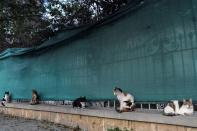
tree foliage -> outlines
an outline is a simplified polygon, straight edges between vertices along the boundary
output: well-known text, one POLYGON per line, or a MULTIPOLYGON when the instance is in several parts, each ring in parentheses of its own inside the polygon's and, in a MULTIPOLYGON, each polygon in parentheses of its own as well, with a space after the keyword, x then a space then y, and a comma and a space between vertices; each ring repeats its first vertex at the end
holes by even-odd
POLYGON ((36 46, 55 34, 57 32, 68 27, 75 27, 83 25, 87 25, 101 20, 111 14, 119 10, 123 6, 127 5, 128 0, 1 0, 0 3, 0 51, 1 51, 7 48, 18 47, 29 47, 36 46))

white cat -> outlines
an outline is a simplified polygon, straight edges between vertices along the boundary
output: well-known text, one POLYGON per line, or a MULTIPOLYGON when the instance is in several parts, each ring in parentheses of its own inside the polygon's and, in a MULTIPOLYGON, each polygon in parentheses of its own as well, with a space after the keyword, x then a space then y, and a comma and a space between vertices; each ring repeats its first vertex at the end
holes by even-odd
POLYGON ((171 116, 178 115, 179 113, 179 104, 178 100, 173 100, 169 102, 164 109, 164 115, 171 116))
POLYGON ((194 107, 192 103, 192 99, 189 99, 188 101, 184 99, 183 100, 183 104, 180 109, 179 108, 178 114, 183 115, 192 115, 194 111, 194 107))
POLYGON ((134 111, 135 106, 134 101, 134 96, 128 93, 123 93, 123 91, 119 88, 115 87, 113 91, 114 93, 114 95, 116 95, 118 100, 120 104, 120 108, 116 110, 119 112, 134 111))
POLYGON ((177 115, 192 115, 194 111, 194 108, 192 103, 192 99, 185 101, 187 100, 183 99, 183 103, 181 107, 179 107, 179 103, 178 100, 173 100, 167 104, 167 105, 164 109, 164 115, 170 116, 177 115))

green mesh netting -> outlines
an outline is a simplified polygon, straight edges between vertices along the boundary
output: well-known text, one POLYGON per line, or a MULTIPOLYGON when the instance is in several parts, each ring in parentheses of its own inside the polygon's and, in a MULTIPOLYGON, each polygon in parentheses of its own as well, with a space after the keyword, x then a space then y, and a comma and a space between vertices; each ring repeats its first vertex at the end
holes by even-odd
POLYGON ((74 30, 65 31, 52 38, 39 47, 32 49, 9 49, 1 54, 0 67, 0 95, 9 90, 12 94, 14 99, 22 98, 28 100, 31 96, 31 90, 36 89, 40 94, 43 99, 52 99, 56 100, 65 99, 73 99, 80 96, 86 96, 90 99, 110 99, 114 98, 112 91, 114 86, 118 86, 124 90, 133 94, 137 101, 163 101, 173 99, 192 98, 197 101, 197 78, 196 74, 197 64, 197 7, 197 0, 145 0, 141 8, 134 10, 130 7, 105 20, 100 23, 89 27, 85 27, 74 30), (20 55, 21 56, 11 56, 9 55, 20 55))

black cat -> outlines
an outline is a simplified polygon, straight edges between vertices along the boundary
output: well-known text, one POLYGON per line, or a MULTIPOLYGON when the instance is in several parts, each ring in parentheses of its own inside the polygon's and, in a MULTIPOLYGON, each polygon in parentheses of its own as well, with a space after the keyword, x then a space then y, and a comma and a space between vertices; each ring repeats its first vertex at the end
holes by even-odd
POLYGON ((72 104, 73 108, 77 107, 80 108, 85 108, 86 107, 86 103, 87 101, 85 96, 78 98, 74 100, 72 104))

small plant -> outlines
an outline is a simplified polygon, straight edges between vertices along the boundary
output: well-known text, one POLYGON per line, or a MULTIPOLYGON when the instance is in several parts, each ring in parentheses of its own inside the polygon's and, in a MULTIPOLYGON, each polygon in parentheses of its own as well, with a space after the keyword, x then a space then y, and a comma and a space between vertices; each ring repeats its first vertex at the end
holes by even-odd
POLYGON ((73 131, 81 131, 80 127, 78 126, 77 126, 73 128, 73 131))
POLYGON ((134 131, 135 130, 131 128, 130 130, 126 128, 125 128, 122 130, 118 127, 117 127, 113 129, 107 129, 107 131, 134 131))

